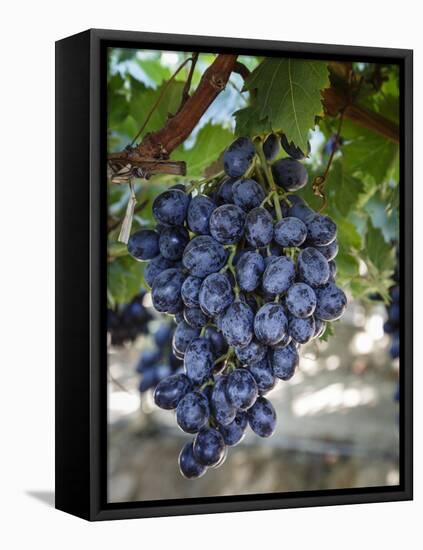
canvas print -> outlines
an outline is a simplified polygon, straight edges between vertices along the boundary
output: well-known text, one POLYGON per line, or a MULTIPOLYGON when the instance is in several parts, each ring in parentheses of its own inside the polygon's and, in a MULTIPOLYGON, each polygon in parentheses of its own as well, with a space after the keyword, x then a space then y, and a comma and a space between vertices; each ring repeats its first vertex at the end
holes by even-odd
POLYGON ((400 367, 399 174, 400 77, 398 65, 344 60, 108 47, 107 52, 107 232, 107 411, 107 499, 109 503, 148 501, 393 486, 399 485, 399 381, 400 367))

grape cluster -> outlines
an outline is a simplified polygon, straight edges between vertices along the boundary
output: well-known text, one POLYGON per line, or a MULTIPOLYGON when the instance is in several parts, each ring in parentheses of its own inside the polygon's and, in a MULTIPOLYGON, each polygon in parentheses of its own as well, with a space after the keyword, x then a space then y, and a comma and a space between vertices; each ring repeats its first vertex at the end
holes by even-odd
POLYGON ((395 285, 391 287, 390 292, 391 301, 387 309, 388 318, 384 325, 384 331, 391 336, 390 354, 393 360, 399 358, 400 352, 400 298, 399 275, 398 269, 399 263, 399 254, 397 248, 397 265, 394 276, 395 285))
POLYGON ((163 322, 155 332, 153 338, 154 347, 150 349, 143 351, 136 366, 136 370, 141 376, 139 386, 139 391, 143 393, 155 388, 160 381, 177 372, 181 371, 183 362, 172 353, 172 341, 175 328, 175 323, 163 322))
POLYGON ((183 431, 195 437, 183 447, 179 457, 180 472, 187 478, 199 478, 209 469, 220 466, 226 458, 227 448, 243 440, 248 425, 259 437, 270 437, 276 428, 276 413, 267 396, 279 380, 290 380, 299 362, 299 346, 323 335, 327 323, 339 319, 345 310, 347 301, 344 292, 336 286, 337 226, 329 217, 315 212, 299 197, 292 193, 306 186, 308 177, 301 150, 284 138, 273 135, 255 146, 249 138, 238 138, 223 155, 225 178, 207 185, 194 195, 179 186, 167 190, 156 198, 153 205, 153 214, 157 222, 156 230, 141 230, 131 236, 127 249, 139 261, 149 261, 145 269, 145 279, 151 287, 152 301, 156 311, 175 315, 177 325, 173 338, 173 353, 184 362, 184 371, 161 380, 154 393, 155 404, 164 409, 176 410, 176 422, 183 431), (289 156, 275 161, 281 144, 289 156))
POLYGON ((143 290, 128 303, 108 310, 107 319, 107 327, 110 339, 110 343, 114 346, 120 346, 133 341, 141 334, 145 334, 148 330, 148 323, 152 318, 150 313, 147 308, 143 305, 143 299, 146 293, 143 290))

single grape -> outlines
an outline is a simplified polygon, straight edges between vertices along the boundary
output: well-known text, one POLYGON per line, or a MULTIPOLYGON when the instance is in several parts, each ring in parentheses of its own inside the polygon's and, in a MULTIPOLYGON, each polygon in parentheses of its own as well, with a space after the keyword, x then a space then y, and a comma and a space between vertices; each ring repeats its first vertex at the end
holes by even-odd
MULTIPOLYGON (((311 221, 315 214, 315 211, 313 210, 307 205, 303 202, 297 202, 290 207, 284 215, 287 217, 292 217, 297 218, 307 225, 308 222, 311 221)), ((294 202, 292 200, 295 196, 289 196, 290 202, 294 202)))
POLYGON ((272 366, 268 360, 267 356, 260 361, 254 363, 247 366, 247 368, 253 376, 255 380, 260 394, 262 395, 268 392, 274 388, 276 381, 272 366))
POLYGON ((165 258, 169 260, 176 261, 181 259, 185 248, 189 241, 189 235, 187 231, 184 227, 172 226, 168 227, 165 227, 161 233, 159 239, 160 254, 165 258))
POLYGON ((307 152, 305 155, 299 147, 295 145, 293 141, 289 142, 285 134, 283 134, 280 141, 283 149, 289 156, 296 160, 302 160, 306 158, 310 153, 310 144, 311 143, 307 142, 307 152))
POLYGON ((269 437, 274 433, 276 425, 276 413, 271 403, 264 397, 259 397, 251 408, 247 411, 248 421, 250 426, 254 433, 261 437, 269 437))
POLYGON ((179 189, 170 189, 157 196, 153 203, 153 207, 152 208, 155 219, 159 222, 165 225, 183 225, 185 220, 190 199, 188 195, 183 191, 179 189))
POLYGON ((295 264, 290 258, 284 257, 279 257, 269 263, 263 275, 263 279, 262 284, 265 291, 271 294, 280 294, 286 292, 294 282, 295 278, 295 264))
POLYGON ((259 286, 265 267, 265 261, 259 253, 250 251, 242 253, 236 264, 236 273, 237 279, 240 289, 246 292, 251 292, 259 286))
POLYGON ((240 177, 245 173, 250 165, 255 153, 255 148, 250 138, 240 137, 231 144, 226 150, 223 157, 225 173, 232 177, 240 177))
POLYGON ((339 245, 337 240, 336 239, 327 245, 320 246, 316 246, 316 248, 328 261, 332 260, 337 256, 339 249, 339 245))
POLYGON ((207 472, 207 467, 199 463, 194 456, 193 451, 193 442, 189 442, 185 444, 180 453, 178 461, 181 474, 187 479, 197 479, 203 476, 207 472))
POLYGON ((225 444, 222 435, 215 428, 207 427, 199 431, 194 440, 193 449, 194 456, 199 463, 209 467, 219 464, 223 457, 225 450, 225 444))
POLYGON ((256 338, 262 343, 266 345, 276 345, 285 335, 287 331, 288 321, 283 308, 279 303, 265 303, 258 311, 255 316, 254 323, 254 330, 256 338))
POLYGON ((211 214, 216 209, 216 205, 209 197, 202 195, 198 195, 192 199, 189 205, 187 213, 187 223, 190 230, 197 234, 209 234, 209 222, 211 214))
POLYGON ((220 185, 217 193, 216 200, 219 205, 226 204, 234 204, 233 195, 233 185, 237 180, 234 178, 225 178, 220 185))
POLYGON ((306 169, 303 164, 291 158, 286 158, 276 161, 272 166, 272 171, 275 182, 278 186, 283 188, 286 191, 296 191, 306 186, 308 179, 308 174, 306 169))
POLYGON ((337 232, 337 227, 334 221, 327 216, 319 214, 315 214, 311 220, 307 224, 308 236, 307 238, 310 243, 316 246, 324 246, 328 245, 335 240, 337 232))
POLYGON ((223 273, 213 273, 204 279, 199 294, 199 300, 201 309, 209 316, 215 316, 223 312, 234 300, 234 295, 231 284, 228 277, 223 273))
POLYGON ((233 195, 234 203, 243 210, 247 212, 252 209, 260 206, 265 198, 265 194, 262 188, 255 180, 249 179, 238 179, 233 186, 233 195))
POLYGON ((193 328, 200 329, 208 323, 208 319, 204 312, 198 307, 194 307, 190 308, 185 306, 184 311, 184 318, 187 323, 193 328))
POLYGON ((330 282, 322 287, 316 289, 317 304, 315 312, 316 317, 324 321, 333 321, 339 319, 343 314, 346 308, 347 300, 345 293, 333 283, 330 282))
POLYGON ((214 210, 210 218, 210 230, 211 234, 219 243, 226 244, 233 244, 238 242, 243 236, 245 219, 245 214, 242 209, 235 205, 227 204, 228 205, 223 205, 214 210))
POLYGON ((196 433, 207 424, 210 413, 208 401, 206 397, 203 393, 196 391, 185 394, 179 402, 176 409, 176 418, 178 426, 185 432, 191 434, 196 433))
POLYGON ((303 318, 310 317, 313 313, 316 307, 317 299, 314 291, 311 287, 304 283, 296 283, 290 287, 286 295, 285 303, 290 313, 296 317, 303 318))
POLYGON ((146 282, 150 288, 153 286, 156 276, 169 268, 176 267, 175 262, 173 262, 164 258, 160 255, 158 255, 147 263, 144 269, 144 278, 146 282))
POLYGON ((258 396, 258 388, 254 378, 248 370, 243 368, 237 368, 228 375, 226 385, 226 392, 229 402, 235 407, 240 410, 246 410, 253 405, 258 396))
POLYGON ((276 242, 283 247, 298 247, 302 245, 306 239, 307 235, 307 226, 299 218, 291 217, 285 217, 275 225, 274 236, 276 242))
POLYGON ((253 335, 253 326, 254 314, 251 308, 246 304, 240 301, 236 301, 229 306, 222 316, 221 321, 221 330, 229 345, 232 346, 243 346, 247 345, 251 342, 253 335))
POLYGON ((313 317, 301 318, 290 316, 288 324, 288 330, 289 334, 294 341, 299 343, 304 344, 311 340, 314 336, 315 332, 315 322, 313 317))
POLYGON ((280 142, 279 137, 275 134, 270 134, 265 140, 263 144, 263 152, 267 160, 270 161, 274 160, 278 154, 280 149, 280 142))
POLYGON ((216 420, 219 424, 225 426, 231 423, 234 419, 236 415, 236 408, 229 402, 226 390, 227 378, 226 376, 219 376, 216 380, 215 384, 212 390, 210 400, 212 413, 216 420))
POLYGON ((289 380, 293 375, 299 363, 299 356, 298 351, 294 343, 290 342, 287 346, 281 347, 278 346, 274 347, 270 353, 270 362, 273 368, 273 371, 276 377, 282 380, 289 380))
POLYGON ((132 234, 129 239, 127 249, 128 247, 128 253, 134 258, 140 261, 144 261, 152 259, 159 254, 159 235, 155 230, 143 229, 132 234))
POLYGON ((299 278, 304 282, 313 288, 318 287, 324 284, 328 281, 330 273, 330 269, 326 258, 316 249, 311 247, 307 247, 300 252, 297 259, 299 278))
POLYGON ((157 406, 163 409, 175 409, 180 401, 192 388, 191 382, 185 374, 180 373, 169 376, 161 380, 156 387, 154 394, 154 401, 157 406))
POLYGON ((199 329, 193 328, 189 324, 184 320, 178 323, 173 336, 173 348, 183 355, 185 353, 186 349, 191 341, 199 336, 200 332, 199 329))
POLYGON ((240 442, 244 438, 248 423, 248 418, 246 412, 240 410, 237 414, 234 420, 229 424, 225 426, 219 425, 218 429, 222 435, 225 443, 228 446, 234 446, 240 442))
POLYGON ((203 278, 212 273, 219 271, 225 264, 227 257, 227 253, 221 244, 210 236, 198 236, 191 240, 185 249, 183 256, 182 262, 185 268, 194 276, 203 278))
POLYGON ((202 279, 189 275, 184 281, 181 288, 181 296, 184 303, 188 307, 195 307, 199 306, 199 296, 200 288, 202 283, 202 279))
POLYGON ((183 303, 180 295, 182 284, 185 278, 181 270, 175 268, 171 268, 164 271, 155 277, 151 294, 153 304, 156 310, 160 312, 175 313, 182 309, 183 303))
POLYGON ((236 356, 241 363, 249 365, 256 363, 264 359, 266 355, 267 351, 267 347, 261 343, 253 339, 247 346, 241 347, 236 347, 235 352, 236 356))
POLYGON ((214 354, 210 342, 205 338, 199 337, 192 340, 187 347, 184 356, 184 367, 187 375, 194 384, 202 384, 211 374, 214 364, 214 354))
POLYGON ((221 332, 219 332, 216 328, 212 326, 208 326, 205 331, 204 335, 210 342, 214 353, 216 357, 220 357, 226 353, 228 349, 228 345, 226 341, 221 332))
POLYGON ((247 241, 252 247, 257 248, 265 247, 272 241, 274 232, 273 227, 273 221, 272 217, 266 209, 261 207, 257 207, 252 209, 247 215, 245 221, 245 236, 247 241))

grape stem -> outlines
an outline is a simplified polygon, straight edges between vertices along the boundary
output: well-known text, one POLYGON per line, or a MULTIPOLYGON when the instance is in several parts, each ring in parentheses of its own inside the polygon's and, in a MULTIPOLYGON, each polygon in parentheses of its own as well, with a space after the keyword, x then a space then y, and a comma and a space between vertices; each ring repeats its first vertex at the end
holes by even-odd
POLYGON ((220 271, 223 273, 227 270, 230 270, 233 275, 235 279, 235 288, 234 286, 235 294, 236 298, 238 298, 240 293, 240 289, 236 281, 236 272, 235 268, 233 264, 233 260, 236 254, 237 250, 237 246, 235 245, 231 245, 227 247, 227 248, 231 250, 226 266, 220 271))
POLYGON ((272 172, 268 164, 263 151, 263 145, 261 141, 256 142, 256 148, 260 161, 262 167, 268 182, 272 190, 268 197, 273 196, 273 201, 275 208, 277 220, 281 221, 283 217, 278 196, 278 189, 274 181, 272 172))
POLYGON ((225 173, 223 170, 207 178, 203 178, 197 181, 193 182, 191 182, 191 184, 186 190, 187 194, 191 192, 195 189, 199 190, 201 186, 206 185, 211 182, 222 177, 225 173))

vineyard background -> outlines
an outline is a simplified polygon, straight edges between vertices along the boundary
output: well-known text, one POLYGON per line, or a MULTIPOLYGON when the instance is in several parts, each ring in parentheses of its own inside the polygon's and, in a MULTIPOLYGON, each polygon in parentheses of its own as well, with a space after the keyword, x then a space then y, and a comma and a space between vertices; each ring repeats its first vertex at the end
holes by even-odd
MULTIPOLYGON (((350 303, 346 315, 336 326, 335 335, 326 342, 308 344, 302 355, 300 370, 290 382, 279 385, 272 395, 279 419, 276 435, 265 441, 250 437, 233 450, 224 467, 195 482, 189 482, 180 477, 175 461, 184 437, 169 414, 157 409, 147 393, 140 398, 138 390, 139 377, 134 368, 140 354, 151 346, 151 336, 143 335, 130 346, 109 348, 109 501, 117 501, 368 486, 397 484, 398 480, 398 409, 394 396, 399 366, 388 357, 389 339, 383 332, 385 306, 368 298, 378 292, 386 301, 395 264, 394 244, 398 238, 398 144, 383 136, 344 119, 341 134, 344 142, 334 159, 327 183, 329 205, 327 211, 338 223, 341 251, 337 259, 339 285, 348 292, 350 303)), ((142 122, 163 91, 161 99, 143 133, 160 129, 179 106, 189 66, 164 89, 165 83, 188 54, 111 50, 109 60, 109 152, 121 152, 137 133, 142 122)), ((186 161, 188 173, 183 182, 216 172, 216 161, 237 132, 251 134, 268 130, 256 126, 254 115, 267 74, 261 69, 246 85, 239 74, 232 74, 229 83, 205 113, 186 142, 172 153, 171 159, 186 161), (255 80, 259 92, 250 94, 255 80)), ((129 195, 128 185, 109 184, 109 270, 108 307, 127 302, 144 286, 143 264, 132 261, 117 238, 129 195)), ((354 71, 360 78, 356 101, 393 122, 398 122, 398 75, 395 67, 354 64, 354 71)), ((310 134, 311 152, 307 167, 312 176, 322 174, 329 157, 327 144, 337 131, 339 122, 336 117, 318 118, 318 128, 310 134)), ((134 217, 133 229, 151 224, 151 203, 157 194, 180 178, 160 175, 146 181, 136 180, 135 189, 139 203, 144 206, 134 217)), ((337 81, 336 65, 318 61, 322 88, 337 81)), ((215 56, 200 54, 191 83, 195 87, 215 56)), ((241 56, 240 60, 251 72, 259 66, 261 59, 241 56)), ((313 197, 310 183, 303 195, 316 209, 321 200, 313 197)), ((314 116, 302 122, 312 128, 314 116)), ((152 321, 149 330, 154 333, 158 321, 152 321)), ((284 112, 274 118, 284 124, 284 112)), ((151 306, 148 294, 143 301, 147 307, 151 306)))

